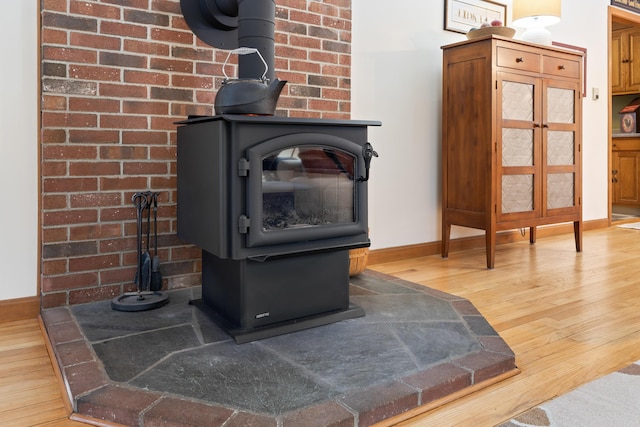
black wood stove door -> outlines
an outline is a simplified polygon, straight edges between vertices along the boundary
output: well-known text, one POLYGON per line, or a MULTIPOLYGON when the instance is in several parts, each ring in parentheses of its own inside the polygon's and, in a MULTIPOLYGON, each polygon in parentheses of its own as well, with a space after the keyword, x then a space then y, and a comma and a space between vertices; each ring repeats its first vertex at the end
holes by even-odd
POLYGON ((247 149, 248 167, 246 202, 249 217, 244 220, 247 227, 246 246, 251 247, 346 237, 366 233, 366 184, 358 181, 357 177, 363 173, 365 167, 362 152, 362 146, 354 142, 337 136, 320 133, 294 133, 267 140, 247 149))

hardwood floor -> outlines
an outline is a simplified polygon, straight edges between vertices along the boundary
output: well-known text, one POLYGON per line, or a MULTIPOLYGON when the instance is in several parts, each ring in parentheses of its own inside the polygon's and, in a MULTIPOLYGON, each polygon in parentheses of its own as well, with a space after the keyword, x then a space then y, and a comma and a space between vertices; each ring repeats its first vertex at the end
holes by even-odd
POLYGON ((0 324, 0 425, 16 427, 24 426, 63 427, 85 426, 86 425, 68 420, 69 412, 62 397, 60 383, 54 371, 39 324, 38 318, 0 324))
POLYGON ((516 353, 516 363, 521 370, 520 374, 401 424, 405 426, 495 426, 532 407, 594 379, 640 360, 640 231, 614 227, 584 232, 583 253, 576 254, 572 235, 564 235, 540 239, 532 246, 525 242, 502 245, 497 249, 495 270, 486 270, 484 250, 472 250, 450 254, 448 259, 434 256, 375 265, 369 268, 466 298, 474 304, 516 353))
MULTIPOLYGON (((404 426, 494 426, 540 403, 640 359, 640 231, 613 227, 584 232, 583 253, 576 253, 572 234, 541 238, 532 247, 526 241, 497 246, 495 270, 487 270, 484 250, 453 251, 447 260, 438 255, 373 265, 369 268, 467 298, 479 309, 515 352, 520 374, 400 424, 404 426)), ((68 419, 59 385, 48 356, 38 321, 34 320, 0 324, 0 425, 21 426, 84 426, 68 419)))

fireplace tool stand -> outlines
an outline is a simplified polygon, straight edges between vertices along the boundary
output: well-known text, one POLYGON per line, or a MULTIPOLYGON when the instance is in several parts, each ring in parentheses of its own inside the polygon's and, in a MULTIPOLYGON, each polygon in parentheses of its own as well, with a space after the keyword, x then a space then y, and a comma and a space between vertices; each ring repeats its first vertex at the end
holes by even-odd
POLYGON ((152 277, 158 278, 157 263, 157 217, 155 213, 157 206, 157 193, 148 191, 135 193, 132 197, 132 202, 136 209, 137 229, 137 249, 138 259, 135 280, 138 289, 134 292, 127 292, 112 299, 111 306, 113 310, 128 312, 144 311, 161 307, 169 303, 169 295, 156 289, 157 285, 156 280, 152 281, 152 277), (149 251, 150 243, 150 211, 153 203, 154 209, 154 227, 155 249, 153 261, 149 251), (142 236, 143 213, 147 210, 147 236, 146 247, 143 251, 142 236))

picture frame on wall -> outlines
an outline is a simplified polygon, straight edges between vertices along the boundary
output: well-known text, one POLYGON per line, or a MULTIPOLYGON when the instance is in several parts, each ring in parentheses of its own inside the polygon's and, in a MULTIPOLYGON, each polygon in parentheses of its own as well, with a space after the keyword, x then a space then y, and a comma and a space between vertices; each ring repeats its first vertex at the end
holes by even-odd
POLYGON ((616 6, 633 11, 640 13, 640 0, 611 0, 611 5, 616 6))
POLYGON ((445 0, 445 19, 444 30, 466 34, 470 30, 474 28, 479 28, 483 22, 490 23, 495 20, 500 20, 506 27, 507 23, 507 5, 496 1, 486 0, 445 0))

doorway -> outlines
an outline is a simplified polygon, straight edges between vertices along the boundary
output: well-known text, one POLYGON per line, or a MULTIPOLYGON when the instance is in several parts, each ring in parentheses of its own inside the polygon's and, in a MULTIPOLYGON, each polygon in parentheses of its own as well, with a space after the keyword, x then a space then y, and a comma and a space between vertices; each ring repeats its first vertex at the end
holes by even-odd
MULTIPOLYGON (((634 51, 638 51, 640 44, 640 15, 613 7, 609 7, 609 27, 610 85, 611 93, 609 105, 610 125, 609 166, 610 164, 609 209, 611 222, 616 223, 640 220, 640 125, 627 128, 621 125, 620 110, 640 97, 640 58, 633 58, 634 51)), ((640 122, 640 108, 638 108, 638 119, 640 122)))

